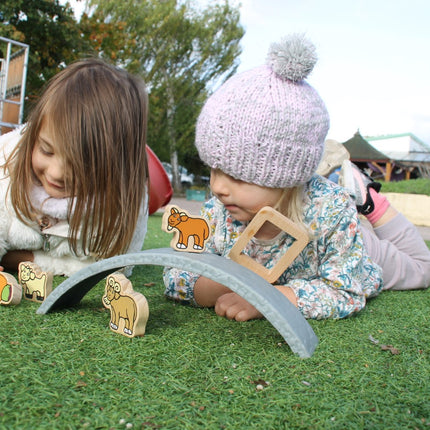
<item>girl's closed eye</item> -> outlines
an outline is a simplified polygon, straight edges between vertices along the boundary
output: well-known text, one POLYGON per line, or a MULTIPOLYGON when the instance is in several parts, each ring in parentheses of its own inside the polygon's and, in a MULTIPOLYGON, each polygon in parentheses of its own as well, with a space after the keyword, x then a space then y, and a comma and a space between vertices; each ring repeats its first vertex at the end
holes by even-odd
POLYGON ((39 150, 43 155, 50 156, 54 155, 54 150, 52 146, 47 142, 43 140, 40 140, 37 146, 39 150))
POLYGON ((40 153, 41 151, 44 155, 49 156, 50 156, 54 155, 53 151, 49 149, 47 149, 42 146, 39 147, 40 153))

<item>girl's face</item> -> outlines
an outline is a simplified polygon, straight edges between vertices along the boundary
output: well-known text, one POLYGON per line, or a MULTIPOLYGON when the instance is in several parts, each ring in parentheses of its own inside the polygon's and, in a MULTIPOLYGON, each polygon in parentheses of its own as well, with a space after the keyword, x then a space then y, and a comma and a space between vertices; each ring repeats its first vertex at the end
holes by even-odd
POLYGON ((259 210, 265 206, 275 207, 282 195, 284 189, 276 188, 270 188, 248 183, 235 179, 218 169, 211 169, 210 186, 213 193, 223 204, 235 220, 242 222, 249 222, 259 210))
POLYGON ((37 179, 49 195, 54 198, 64 198, 69 196, 65 186, 64 165, 62 158, 60 157, 59 150, 49 126, 49 122, 44 120, 40 129, 39 135, 32 152, 32 168, 37 179))

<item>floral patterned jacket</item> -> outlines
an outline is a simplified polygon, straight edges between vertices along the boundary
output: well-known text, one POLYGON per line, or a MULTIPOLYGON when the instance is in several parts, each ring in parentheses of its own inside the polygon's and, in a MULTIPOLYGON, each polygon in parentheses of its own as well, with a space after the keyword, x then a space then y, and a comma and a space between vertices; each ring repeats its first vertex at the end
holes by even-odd
MULTIPOLYGON (((298 308, 305 317, 314 319, 343 318, 361 310, 366 305, 366 298, 377 295, 382 288, 382 270, 370 258, 365 250, 357 212, 354 203, 344 189, 316 174, 305 186, 303 206, 303 221, 311 237, 310 242, 274 284, 287 286, 294 290, 298 300, 298 308)), ((212 198, 202 207, 202 213, 210 224, 211 237, 206 246, 206 251, 227 257, 237 238, 246 227, 243 223, 234 220, 218 199, 212 198)), ((270 270, 291 246, 294 239, 285 232, 281 232, 276 238, 265 242, 253 237, 243 252, 270 270)), ((196 305, 193 293, 194 285, 199 275, 172 268, 166 268, 163 275, 166 288, 165 293, 167 297, 180 301, 196 305)))

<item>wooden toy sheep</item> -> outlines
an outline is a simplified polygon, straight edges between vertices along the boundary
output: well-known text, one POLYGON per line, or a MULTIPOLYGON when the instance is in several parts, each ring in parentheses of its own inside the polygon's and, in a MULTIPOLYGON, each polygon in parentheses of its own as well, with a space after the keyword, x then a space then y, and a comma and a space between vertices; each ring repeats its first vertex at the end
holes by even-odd
POLYGON ((149 310, 147 301, 144 295, 133 290, 132 283, 122 274, 117 272, 108 276, 105 287, 105 294, 102 299, 103 305, 111 311, 110 327, 112 331, 122 334, 129 337, 142 336, 144 335, 149 314, 149 310))
POLYGON ((36 302, 42 302, 52 291, 53 276, 52 272, 42 272, 40 268, 37 264, 30 262, 21 262, 18 267, 18 272, 19 282, 23 288, 25 298, 36 302))

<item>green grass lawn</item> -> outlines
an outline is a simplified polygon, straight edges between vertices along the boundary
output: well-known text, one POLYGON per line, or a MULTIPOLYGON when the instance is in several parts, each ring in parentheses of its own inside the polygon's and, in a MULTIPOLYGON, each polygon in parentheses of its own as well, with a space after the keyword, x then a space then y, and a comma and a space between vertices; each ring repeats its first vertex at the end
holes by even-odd
MULTIPOLYGON (((100 283, 88 293, 77 307, 44 315, 36 315, 37 303, 23 301, 20 305, 0 308, 0 429, 251 429, 430 429, 430 291, 386 292, 371 300, 364 311, 346 320, 309 321, 320 342, 312 358, 302 359, 293 354, 278 332, 265 320, 240 323, 217 317, 212 309, 197 309, 176 304, 164 298, 160 266, 138 266, 131 278, 135 289, 147 297, 151 309, 145 337, 131 339, 113 332, 108 328, 110 315, 101 302, 105 284, 100 283)), ((152 215, 145 248, 169 246, 171 236, 161 231, 161 215, 152 215)), ((62 282, 63 278, 55 277, 55 284, 62 282)))
POLYGON ((407 193, 412 194, 417 194, 430 195, 430 178, 417 178, 419 179, 405 180, 394 182, 382 182, 381 192, 407 193))

